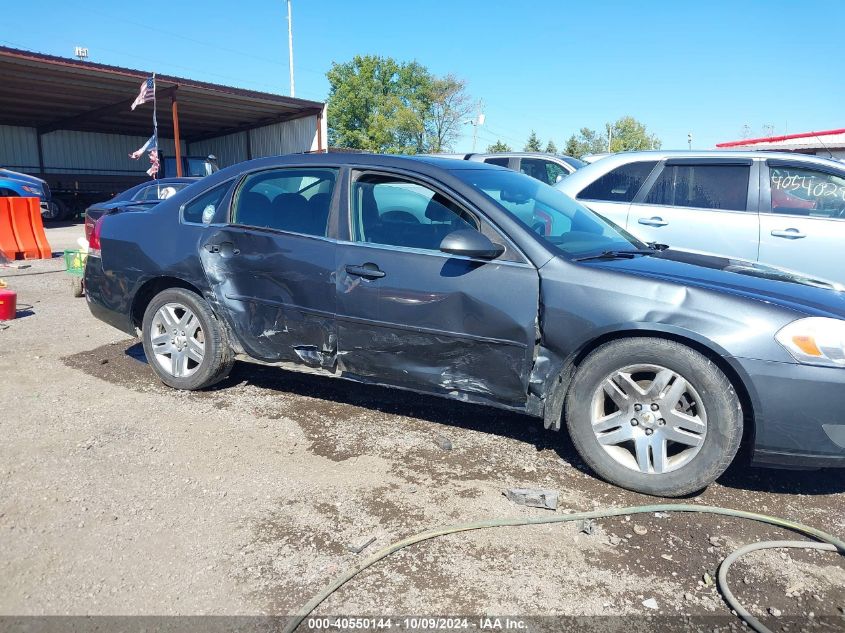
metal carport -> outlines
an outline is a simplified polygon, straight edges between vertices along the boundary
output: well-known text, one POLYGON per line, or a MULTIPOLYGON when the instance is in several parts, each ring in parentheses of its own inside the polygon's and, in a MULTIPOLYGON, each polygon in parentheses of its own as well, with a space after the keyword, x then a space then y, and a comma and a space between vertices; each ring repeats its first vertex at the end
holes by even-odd
MULTIPOLYGON (((4 47, 0 47, 0 165, 14 170, 34 174, 48 181, 54 192, 68 190, 81 194, 110 195, 125 185, 138 182, 149 164, 129 159, 127 154, 141 145, 152 134, 151 104, 144 104, 133 111, 129 109, 143 80, 153 72, 136 70, 4 47)), ((172 156, 215 153, 223 166, 251 158, 276 154, 324 150, 326 144, 324 103, 165 75, 156 75, 157 116, 161 151, 172 156)))

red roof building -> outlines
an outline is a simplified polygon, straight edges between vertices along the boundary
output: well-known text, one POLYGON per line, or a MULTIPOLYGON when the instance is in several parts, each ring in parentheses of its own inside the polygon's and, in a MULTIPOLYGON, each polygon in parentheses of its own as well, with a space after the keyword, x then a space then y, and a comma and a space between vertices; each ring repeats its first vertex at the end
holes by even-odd
POLYGON ((845 128, 837 129, 758 138, 752 138, 720 143, 716 145, 717 149, 754 150, 787 151, 811 154, 827 157, 845 158, 845 128))

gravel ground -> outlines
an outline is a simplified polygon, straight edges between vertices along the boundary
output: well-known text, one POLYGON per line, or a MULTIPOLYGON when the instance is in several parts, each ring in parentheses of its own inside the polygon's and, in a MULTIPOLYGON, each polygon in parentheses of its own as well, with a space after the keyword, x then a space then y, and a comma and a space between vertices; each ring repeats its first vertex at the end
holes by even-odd
MULTIPOLYGON (((238 363, 228 380, 208 392, 180 393, 160 385, 146 365, 138 342, 90 317, 84 299, 73 299, 59 258, 22 269, 0 268, 0 275, 19 293, 19 317, 0 331, 0 615, 288 615, 339 572, 395 540, 435 526, 492 517, 541 516, 550 511, 515 506, 501 494, 508 487, 547 487, 560 491, 559 513, 659 501, 605 484, 591 474, 572 451, 565 435, 544 431, 541 422, 520 415, 264 366, 238 363), (375 539, 361 555, 347 548, 375 539)), ((762 525, 706 515, 644 515, 599 521, 590 535, 571 524, 496 529, 448 536, 407 549, 367 570, 328 599, 317 614, 498 615, 608 616, 628 625, 647 615, 709 617, 726 628, 740 628, 710 582, 721 559, 739 544, 789 535, 762 525), (653 597, 658 609, 642 605, 653 597)), ((778 630, 845 629, 845 565, 837 555, 795 551, 752 554, 731 572, 736 595, 778 630)), ((739 464, 690 502, 754 510, 805 522, 836 534, 845 535, 845 480, 838 471, 799 472, 756 469, 739 464)), ((55 251, 73 245, 81 225, 47 230, 55 251)))

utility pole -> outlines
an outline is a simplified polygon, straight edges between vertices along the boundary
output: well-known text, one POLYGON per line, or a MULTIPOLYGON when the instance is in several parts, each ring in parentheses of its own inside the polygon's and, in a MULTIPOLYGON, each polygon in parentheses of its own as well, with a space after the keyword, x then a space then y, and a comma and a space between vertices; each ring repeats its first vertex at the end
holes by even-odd
POLYGON ((691 150, 692 140, 692 132, 688 133, 688 146, 689 150, 691 150))
POLYGON ((292 21, 291 0, 287 0, 287 10, 288 32, 289 54, 290 89, 290 96, 295 98, 294 67, 293 49, 292 28, 292 21))
POLYGON ((608 123, 606 124, 607 136, 607 151, 611 153, 612 135, 612 126, 608 123))
POLYGON ((477 140, 477 131, 479 126, 484 124, 485 118, 483 111, 483 100, 479 100, 478 109, 477 115, 475 119, 470 120, 465 122, 473 125, 473 138, 472 151, 474 154, 476 150, 477 140))

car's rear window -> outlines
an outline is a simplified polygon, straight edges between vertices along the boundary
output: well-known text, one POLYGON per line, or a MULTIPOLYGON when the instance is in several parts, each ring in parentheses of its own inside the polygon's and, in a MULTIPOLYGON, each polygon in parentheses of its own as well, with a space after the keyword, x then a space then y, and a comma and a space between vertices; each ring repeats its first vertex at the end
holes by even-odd
POLYGON ((639 161, 620 166, 603 175, 577 194, 577 199, 618 202, 631 202, 644 182, 656 165, 658 161, 639 161))

